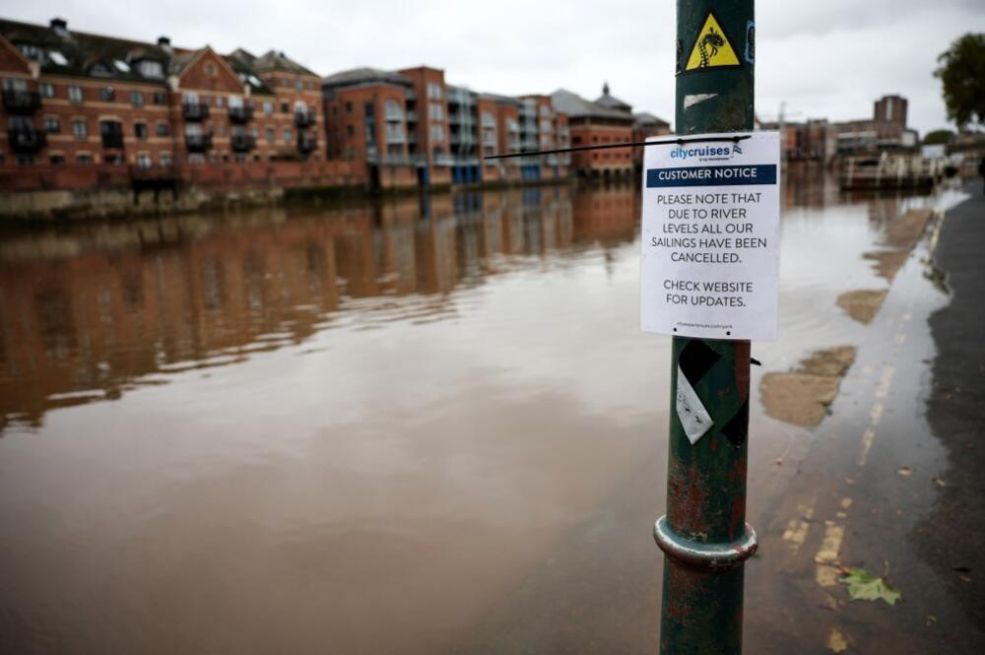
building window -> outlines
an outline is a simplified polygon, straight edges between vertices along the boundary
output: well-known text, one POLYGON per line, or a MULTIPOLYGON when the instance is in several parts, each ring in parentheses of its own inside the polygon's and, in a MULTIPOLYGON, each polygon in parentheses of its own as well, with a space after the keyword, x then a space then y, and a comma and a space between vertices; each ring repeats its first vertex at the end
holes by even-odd
POLYGON ((81 103, 83 100, 83 92, 81 86, 72 85, 68 87, 68 98, 70 102, 75 103, 81 103))
POLYGON ((85 153, 81 153, 76 156, 76 163, 81 164, 92 164, 92 155, 85 153))
POLYGON ((156 128, 156 135, 159 137, 165 137, 170 136, 170 127, 168 123, 162 121, 157 123, 156 128))
POLYGON ((292 140, 292 130, 289 128, 285 128, 283 132, 283 139, 285 143, 290 143, 292 140))
POLYGON ((56 165, 65 163, 65 158, 63 154, 57 153, 59 154, 51 154, 49 157, 49 162, 56 165))
POLYGON ((347 125, 347 136, 350 137, 354 137, 354 133, 355 131, 354 126, 350 124, 351 125, 347 125))
POLYGON ((224 100, 223 96, 216 96, 215 99, 215 106, 218 108, 222 108, 224 105, 224 100))
POLYGON ((72 127, 73 135, 78 139, 84 139, 88 136, 87 125, 84 120, 74 120, 72 123, 72 127))
POLYGON ((269 101, 265 101, 263 104, 263 114, 270 116, 273 112, 273 103, 269 101))
POLYGON ((442 100, 442 89, 440 84, 431 82, 427 84, 427 95, 429 99, 436 100, 442 100))
POLYGON ((295 88, 298 92, 302 91, 303 87, 303 84, 301 80, 296 80, 295 84, 295 88))
POLYGON ((153 94, 153 105, 166 105, 166 96, 165 92, 161 91, 155 91, 153 94))
POLYGON ((163 68, 161 63, 157 61, 145 60, 137 62, 137 69, 140 75, 144 77, 158 79, 163 78, 163 68))
POLYGON ((152 159, 148 153, 138 153, 136 157, 136 165, 140 168, 150 168, 152 165, 152 159))
POLYGON ((160 153, 159 159, 161 166, 171 166, 173 162, 172 154, 168 152, 160 153))
POLYGON ((266 130, 266 141, 270 144, 274 143, 276 138, 274 129, 267 127, 266 130))
POLYGON ((148 132, 147 125, 143 123, 134 123, 134 129, 135 137, 142 140, 147 138, 148 132))
POLYGON ((43 61, 43 51, 39 46, 31 44, 22 43, 17 45, 17 47, 25 58, 35 61, 43 61))
POLYGON ((207 62, 204 67, 205 73, 209 76, 215 76, 217 73, 217 69, 214 63, 210 62, 207 62))
POLYGON ((437 142, 444 141, 444 127, 441 125, 432 125, 430 129, 430 134, 431 140, 437 142))
POLYGON ((26 166, 35 164, 35 157, 32 155, 25 155, 21 154, 17 155, 15 160, 18 165, 26 166))
POLYGON ((444 109, 442 105, 438 103, 431 103, 429 106, 429 119, 434 120, 440 121, 444 119, 444 109))
POLYGON ((46 98, 54 98, 54 88, 52 84, 47 82, 43 82, 39 84, 39 90, 41 97, 46 98))
POLYGON ((133 90, 130 94, 131 104, 135 107, 142 107, 144 104, 144 97, 142 91, 133 90))
POLYGON ((44 129, 46 133, 52 134, 60 132, 60 122, 58 118, 53 116, 49 116, 44 118, 44 129))
POLYGON ((289 113, 290 111, 289 103, 285 102, 282 102, 281 105, 280 109, 281 113, 289 113))
POLYGON ((112 87, 102 87, 100 90, 100 99, 105 102, 115 102, 115 89, 112 87))
POLYGON ((347 114, 351 114, 353 110, 353 106, 351 102, 345 102, 345 111, 347 114))

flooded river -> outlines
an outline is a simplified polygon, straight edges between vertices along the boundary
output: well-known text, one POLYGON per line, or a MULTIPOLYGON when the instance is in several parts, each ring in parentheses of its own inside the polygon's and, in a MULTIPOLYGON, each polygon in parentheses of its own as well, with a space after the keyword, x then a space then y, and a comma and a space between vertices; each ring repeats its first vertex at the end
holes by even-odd
MULTIPOLYGON (((656 641, 662 558, 651 538, 652 521, 662 512, 669 396, 669 339, 638 331, 639 197, 631 187, 588 191, 546 188, 385 200, 375 205, 330 209, 286 208, 7 231, 0 238, 0 637, 15 653, 235 653, 626 652, 644 650, 656 641)), ((787 370, 816 348, 860 341, 865 330, 835 305, 845 290, 884 286, 862 255, 878 245, 882 223, 909 206, 933 205, 935 198, 848 199, 812 174, 787 182, 783 220, 780 342, 753 345, 768 370, 787 370)), ((751 415, 750 521, 764 524, 792 474, 776 462, 810 446, 811 431, 768 418, 757 401, 751 415)))

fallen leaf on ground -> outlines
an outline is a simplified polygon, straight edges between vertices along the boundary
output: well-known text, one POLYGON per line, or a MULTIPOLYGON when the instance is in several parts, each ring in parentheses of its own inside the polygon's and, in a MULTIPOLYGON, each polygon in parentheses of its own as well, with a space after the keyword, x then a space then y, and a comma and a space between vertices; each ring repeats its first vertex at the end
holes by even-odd
POLYGON ((946 482, 942 479, 937 477, 932 478, 932 480, 935 485, 940 488, 942 488, 946 486, 946 482))
POLYGON ((869 600, 873 601, 882 600, 891 606, 901 598, 902 594, 888 585, 884 579, 872 576, 869 572, 861 568, 852 568, 847 575, 840 580, 847 585, 849 594, 852 600, 869 600))
POLYGON ((909 476, 912 474, 912 470, 908 466, 904 466, 900 468, 897 470, 898 474, 905 477, 905 476, 909 476))

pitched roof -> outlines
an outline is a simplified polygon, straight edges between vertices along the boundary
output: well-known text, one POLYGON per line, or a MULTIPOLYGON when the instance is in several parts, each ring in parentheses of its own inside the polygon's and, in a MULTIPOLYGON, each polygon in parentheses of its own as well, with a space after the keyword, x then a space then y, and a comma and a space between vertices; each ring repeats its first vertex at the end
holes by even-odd
POLYGON ((633 115, 637 124, 660 124, 669 126, 669 123, 650 113, 646 112, 638 112, 633 115))
POLYGON ((283 51, 271 50, 259 57, 256 57, 253 64, 258 72, 269 72, 273 71, 318 77, 314 72, 286 56, 283 51))
POLYGON ((554 110, 565 113, 571 118, 596 118, 631 122, 633 118, 629 113, 611 108, 585 99, 571 91, 564 89, 559 89, 550 95, 554 110))
POLYGON ((322 87, 341 87, 375 83, 385 83, 406 86, 413 86, 410 79, 398 73, 367 67, 362 67, 333 74, 322 78, 322 87))
POLYGON ((174 53, 171 49, 154 44, 50 27, 0 19, 0 34, 23 51, 32 51, 29 58, 39 61, 43 73, 137 81, 156 84, 164 84, 164 77, 145 77, 131 64, 143 60, 158 61, 166 71, 174 53))
POLYGON ((632 106, 620 99, 610 94, 610 88, 607 82, 603 86, 603 94, 595 100, 595 103, 608 108, 630 113, 632 110, 632 106))
POLYGON ((491 100, 499 104, 504 104, 516 106, 520 105, 522 101, 515 97, 492 93, 480 93, 479 98, 486 100, 491 100))
POLYGON ((275 93, 263 80, 259 75, 254 63, 256 57, 244 49, 240 48, 225 56, 224 58, 234 71, 244 83, 249 86, 253 95, 275 95, 275 93))

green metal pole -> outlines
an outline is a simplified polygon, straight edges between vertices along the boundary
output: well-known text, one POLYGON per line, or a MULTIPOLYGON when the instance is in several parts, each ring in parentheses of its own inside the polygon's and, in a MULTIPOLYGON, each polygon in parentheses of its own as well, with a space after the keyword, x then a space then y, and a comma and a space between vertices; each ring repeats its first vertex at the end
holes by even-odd
MULTIPOLYGON (((660 653, 718 655, 740 653, 742 641, 744 561, 756 551, 756 534, 745 521, 750 348, 750 342, 672 338, 672 371, 667 503, 667 514, 657 521, 653 535, 665 555, 660 653), (683 371, 713 420, 713 427, 692 446, 686 435, 676 408, 679 371, 683 371)), ((713 132, 750 131, 754 124, 754 0, 677 0, 677 63, 675 124, 679 135, 713 132), (730 47, 737 66, 726 49, 730 47)))

